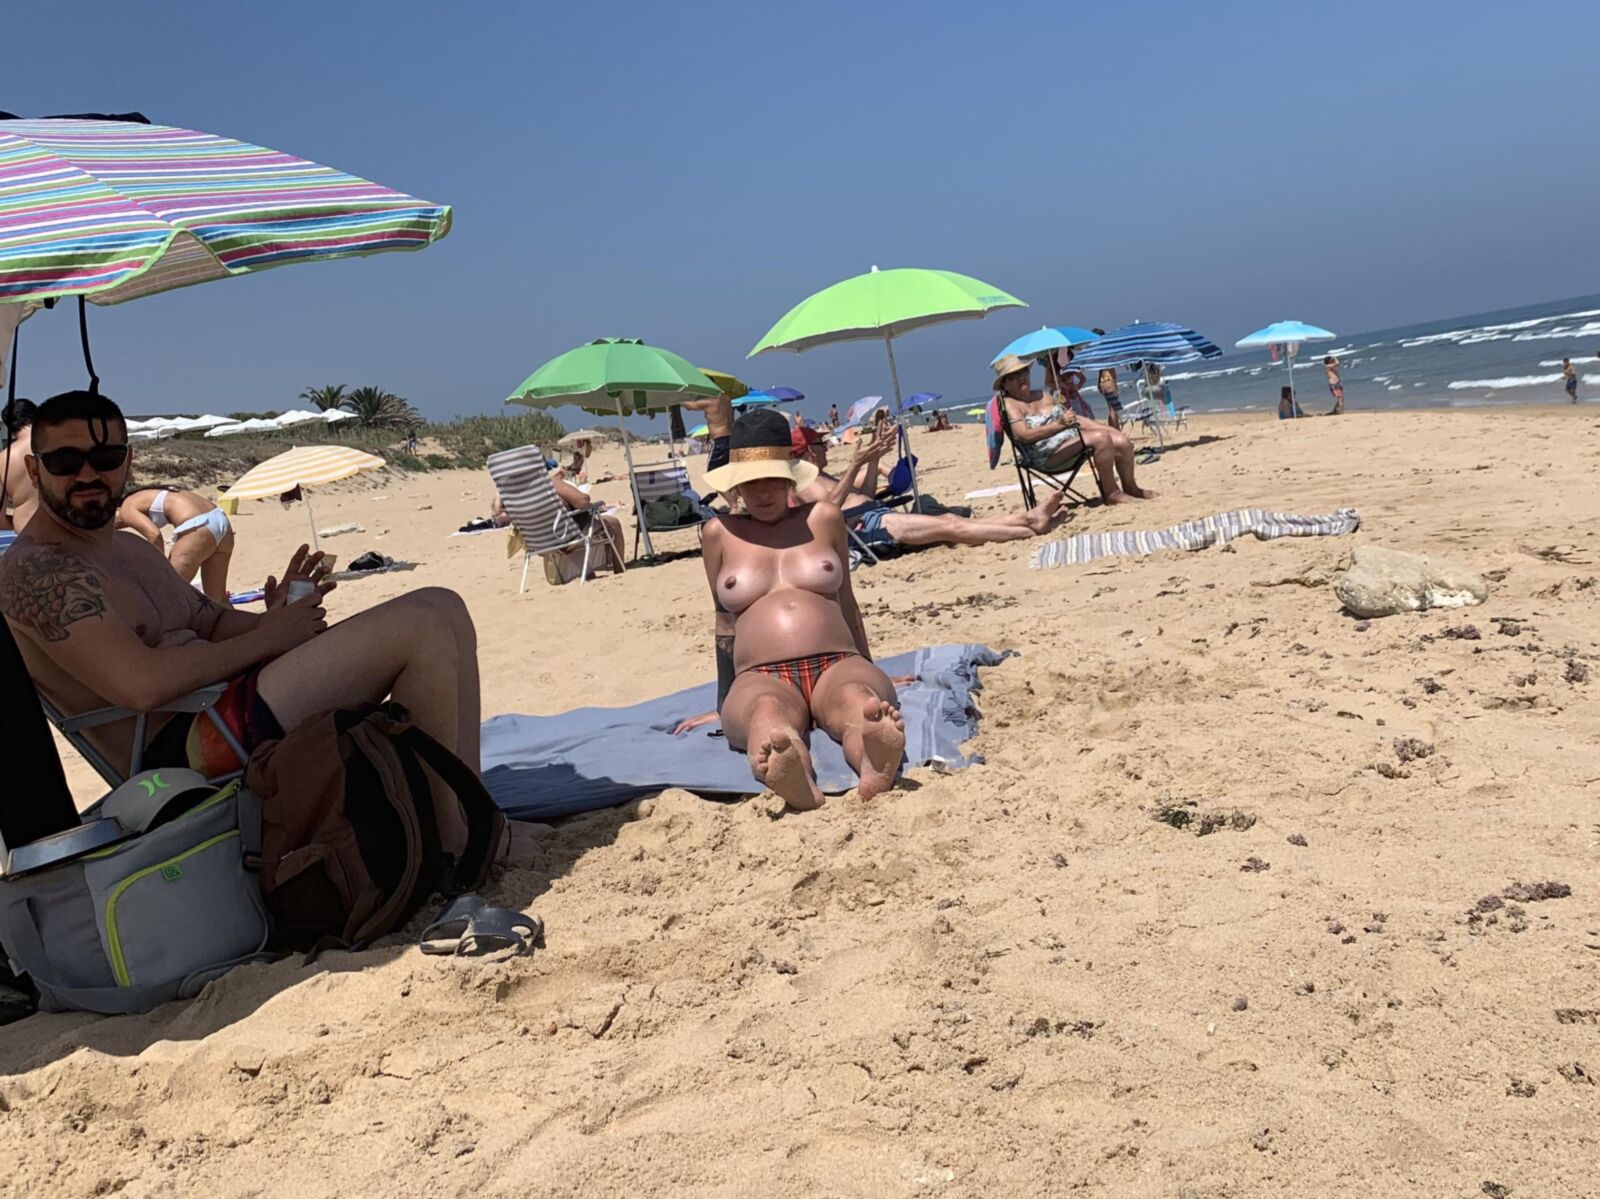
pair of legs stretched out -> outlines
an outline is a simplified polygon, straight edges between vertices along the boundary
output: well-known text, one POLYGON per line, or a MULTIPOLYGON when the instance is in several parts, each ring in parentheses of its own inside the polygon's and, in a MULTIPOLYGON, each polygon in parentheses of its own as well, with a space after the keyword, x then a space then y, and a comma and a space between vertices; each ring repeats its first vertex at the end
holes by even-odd
POLYGON ((839 742, 849 766, 859 775, 859 793, 868 799, 892 788, 904 747, 904 728, 893 683, 874 663, 858 655, 819 655, 820 659, 836 658, 824 667, 809 690, 802 685, 808 667, 822 664, 815 658, 748 670, 737 676, 722 709, 723 725, 730 745, 747 753, 754 773, 794 809, 812 809, 824 804, 807 747, 805 732, 814 725, 839 742), (803 681, 799 684, 771 671, 785 667, 803 681))

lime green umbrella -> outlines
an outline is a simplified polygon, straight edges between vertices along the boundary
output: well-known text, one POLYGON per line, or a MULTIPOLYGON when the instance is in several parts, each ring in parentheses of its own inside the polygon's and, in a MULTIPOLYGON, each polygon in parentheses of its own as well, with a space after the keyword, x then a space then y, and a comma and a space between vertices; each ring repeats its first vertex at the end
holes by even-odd
POLYGON ((624 415, 667 409, 687 398, 720 395, 718 386, 683 357, 635 339, 601 338, 560 355, 534 371, 505 401, 539 409, 573 404, 598 415, 615 414, 621 429, 632 490, 647 556, 654 557, 648 530, 643 528, 643 505, 638 492, 624 415))
MULTIPOLYGON (((897 414, 903 409, 892 343, 894 337, 915 329, 949 321, 981 318, 994 309, 1027 305, 1017 298, 975 278, 947 271, 914 268, 878 269, 875 265, 869 273, 841 281, 803 300, 780 319, 747 356, 770 351, 803 351, 820 345, 853 340, 883 340, 887 352, 897 414)), ((913 499, 919 498, 912 464, 913 499)), ((908 438, 906 456, 910 460, 908 438)))

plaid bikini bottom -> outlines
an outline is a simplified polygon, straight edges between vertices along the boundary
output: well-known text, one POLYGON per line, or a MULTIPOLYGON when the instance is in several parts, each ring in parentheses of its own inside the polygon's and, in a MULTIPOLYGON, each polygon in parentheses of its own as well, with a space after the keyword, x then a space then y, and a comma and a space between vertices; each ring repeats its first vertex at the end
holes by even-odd
POLYGON ((796 688, 808 705, 816 686, 824 673, 835 664, 858 655, 834 652, 809 656, 754 666, 752 670, 777 678, 796 688))

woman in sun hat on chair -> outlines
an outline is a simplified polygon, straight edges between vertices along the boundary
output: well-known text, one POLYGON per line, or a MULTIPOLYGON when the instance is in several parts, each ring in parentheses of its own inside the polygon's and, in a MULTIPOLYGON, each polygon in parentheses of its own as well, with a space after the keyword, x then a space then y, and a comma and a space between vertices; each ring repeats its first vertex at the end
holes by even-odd
POLYGON ((898 772, 906 737, 893 683, 872 661, 865 632, 850 582, 846 526, 837 506, 799 502, 794 492, 815 480, 817 467, 793 457, 789 424, 780 414, 760 409, 743 414, 732 426, 728 463, 706 474, 707 485, 738 498, 744 514, 723 516, 705 526, 702 554, 714 600, 734 615, 734 681, 719 711, 730 745, 747 752, 754 774, 796 810, 822 806, 805 736, 814 725, 838 741, 860 780, 860 795, 869 798, 891 788, 898 772))

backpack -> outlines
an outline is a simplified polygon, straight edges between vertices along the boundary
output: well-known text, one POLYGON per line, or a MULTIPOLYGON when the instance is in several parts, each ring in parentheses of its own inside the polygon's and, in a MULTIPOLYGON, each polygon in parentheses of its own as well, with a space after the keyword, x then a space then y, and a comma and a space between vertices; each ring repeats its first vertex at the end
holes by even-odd
POLYGON ((260 799, 259 886, 273 925, 272 946, 279 949, 314 949, 332 942, 355 948, 402 927, 433 893, 455 894, 481 884, 504 832, 504 817, 474 773, 439 743, 414 726, 402 705, 392 703, 322 713, 299 725, 280 740, 257 747, 246 768, 246 787, 260 799), (429 767, 448 790, 436 795, 422 765, 429 767))

